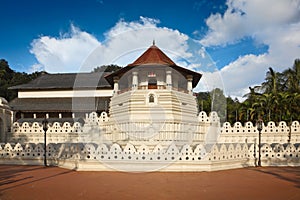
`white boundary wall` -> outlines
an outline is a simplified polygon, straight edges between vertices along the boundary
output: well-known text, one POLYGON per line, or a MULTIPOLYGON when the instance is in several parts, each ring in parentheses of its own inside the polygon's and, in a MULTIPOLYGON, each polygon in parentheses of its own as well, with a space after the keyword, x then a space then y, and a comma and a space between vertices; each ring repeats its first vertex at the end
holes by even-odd
MULTIPOLYGON (((124 171, 151 171, 154 169, 160 171, 211 171, 254 166, 257 161, 258 153, 258 147, 254 144, 216 144, 210 147, 201 145, 198 145, 194 148, 188 145, 184 146, 180 149, 173 145, 166 148, 158 146, 152 151, 145 145, 137 149, 132 144, 128 144, 122 149, 117 143, 110 146, 105 145, 87 144, 72 144, 47 144, 47 158, 50 165, 79 170, 106 171, 113 171, 117 169, 124 171)), ((20 143, 14 144, 0 144, 0 164, 7 164, 43 165, 43 144, 28 144, 21 145, 20 143)), ((300 156, 300 144, 262 144, 262 166, 300 166, 299 158, 300 156)))
MULTIPOLYGON (((204 112, 200 112, 198 118, 199 124, 194 126, 200 134, 198 140, 194 138, 196 142, 190 143, 186 143, 180 137, 176 138, 181 142, 175 141, 160 143, 155 143, 154 141, 140 140, 126 140, 126 131, 116 130, 106 113, 102 113, 99 117, 95 112, 87 115, 84 126, 77 122, 73 124, 66 122, 62 124, 56 122, 49 126, 47 133, 47 158, 50 165, 58 166, 78 170, 95 170, 104 171, 119 169, 126 171, 147 171, 155 169, 161 171, 208 171, 255 166, 258 158, 258 133, 256 128, 251 122, 247 122, 244 127, 239 121, 232 126, 228 123, 224 123, 221 129, 221 133, 216 144, 205 144, 204 138, 210 125, 218 122, 218 118, 214 112, 208 116, 204 112)), ((277 127, 274 122, 269 122, 263 127, 262 134, 261 156, 263 166, 300 166, 300 146, 299 142, 300 138, 300 127, 299 122, 294 121, 290 127, 284 122, 280 122, 277 127)), ((0 164, 25 164, 30 165, 37 164, 42 165, 44 152, 43 145, 44 133, 41 125, 37 122, 30 124, 26 122, 21 124, 17 123, 13 123, 12 132, 10 136, 11 142, 0 145, 0 164)), ((172 137, 166 129, 158 139, 162 141, 167 140, 172 137)), ((168 124, 170 130, 180 130, 177 125, 168 124)), ((129 125, 124 124, 120 126, 128 127, 129 125)))

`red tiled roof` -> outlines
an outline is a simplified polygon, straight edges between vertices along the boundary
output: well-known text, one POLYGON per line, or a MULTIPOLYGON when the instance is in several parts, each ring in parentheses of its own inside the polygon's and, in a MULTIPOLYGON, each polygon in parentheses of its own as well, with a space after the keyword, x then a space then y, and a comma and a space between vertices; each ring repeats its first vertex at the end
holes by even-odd
POLYGON ((114 83, 113 78, 115 76, 120 78, 126 73, 130 70, 136 67, 146 65, 154 65, 152 66, 159 65, 165 65, 177 71, 183 75, 185 78, 188 74, 193 76, 192 87, 196 87, 198 83, 202 76, 200 73, 192 71, 188 69, 181 67, 177 65, 165 54, 154 44, 146 50, 137 60, 123 68, 120 69, 106 76, 105 77, 109 83, 113 86, 114 83))
POLYGON ((173 61, 156 46, 154 44, 149 48, 136 60, 131 64, 127 65, 130 66, 146 65, 153 64, 159 64, 171 66, 176 65, 173 61))

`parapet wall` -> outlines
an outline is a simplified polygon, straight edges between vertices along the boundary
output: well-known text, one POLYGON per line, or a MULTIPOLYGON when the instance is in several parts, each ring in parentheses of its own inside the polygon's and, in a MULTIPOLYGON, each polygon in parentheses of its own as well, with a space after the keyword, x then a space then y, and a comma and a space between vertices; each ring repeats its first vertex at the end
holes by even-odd
MULTIPOLYGON (((270 121, 265 125, 263 126, 262 135, 262 143, 281 143, 281 144, 290 142, 292 143, 296 143, 300 141, 300 125, 298 121, 292 122, 291 126, 287 126, 286 122, 280 121, 277 126, 275 122, 270 121)), ((229 122, 225 122, 222 127, 220 137, 218 141, 222 143, 253 143, 257 142, 258 136, 258 132, 256 127, 250 122, 245 123, 244 127, 240 122, 236 122, 232 127, 229 122)))
MULTIPOLYGON (((255 144, 229 144, 199 145, 193 147, 189 145, 185 145, 180 148, 173 144, 166 148, 158 145, 153 150, 144 144, 138 148, 129 143, 123 148, 117 144, 107 145, 103 144, 99 145, 90 143, 84 144, 64 143, 66 144, 47 144, 47 160, 49 165, 57 166, 79 170, 110 170, 135 171, 208 171, 255 166, 258 158, 258 146, 255 144)), ((0 164, 26 164, 30 165, 35 164, 43 165, 44 151, 43 144, 12 144, 9 143, 0 145, 0 164)), ((300 144, 263 144, 261 149, 262 153, 262 166, 300 166, 299 158, 300 156, 300 144)))
MULTIPOLYGON (((101 143, 109 141, 113 142, 124 141, 129 141, 137 140, 145 142, 148 138, 141 135, 145 132, 149 131, 150 126, 149 122, 131 123, 117 123, 113 121, 108 117, 107 113, 103 112, 99 117, 96 113, 91 113, 86 117, 84 126, 77 122, 72 124, 68 122, 61 123, 57 122, 50 124, 47 133, 47 141, 50 143, 62 143, 67 142, 71 143, 82 142, 86 143, 99 141, 101 143), (137 137, 129 137, 133 135, 137 137)), ((219 118, 215 112, 211 113, 208 117, 205 112, 200 112, 198 116, 198 124, 186 124, 163 122, 160 126, 159 133, 153 137, 153 141, 165 141, 184 140, 190 130, 194 133, 191 139, 196 142, 192 144, 203 143, 211 126, 219 126, 219 118)), ((256 126, 252 122, 248 122, 243 126, 239 121, 231 125, 228 121, 221 126, 216 139, 218 143, 258 143, 258 132, 256 126)), ((283 121, 277 124, 271 121, 263 125, 262 136, 262 143, 298 143, 300 140, 300 125, 298 121, 293 121, 290 127, 283 121)), ((10 142, 19 143, 33 143, 37 144, 44 142, 44 132, 40 123, 36 122, 30 123, 24 121, 21 125, 16 121, 13 125, 9 134, 10 142)))
MULTIPOLYGON (((120 124, 111 121, 107 114, 103 113, 99 116, 95 113, 91 113, 86 117, 84 126, 77 122, 73 123, 66 122, 62 123, 55 122, 49 125, 47 132, 47 149, 46 155, 48 164, 78 170, 110 170, 133 171, 209 171, 255 166, 258 159, 258 130, 250 121, 243 126, 239 121, 232 126, 227 122, 218 128, 219 119, 216 113, 211 113, 208 117, 205 112, 200 112, 198 118, 198 124, 194 126, 176 123, 165 123, 164 129, 156 137, 157 141, 144 138, 130 138, 126 130, 141 132, 143 127, 149 126, 149 124, 139 124, 133 127, 129 124, 124 123, 120 124), (193 138, 194 142, 185 141, 184 138, 178 137, 182 133, 189 133, 190 128, 199 133, 199 138, 193 138), (219 130, 216 140, 210 140, 209 135, 212 130, 219 130), (174 139, 173 131, 178 133, 174 139)), ((289 127, 285 122, 281 122, 276 125, 273 121, 263 125, 261 151, 262 166, 300 166, 300 127, 299 122, 295 121, 289 127)), ((44 157, 44 134, 41 123, 35 122, 31 123, 25 122, 21 124, 14 122, 10 138, 10 143, 1 143, 0 148, 0 164, 35 164, 42 165, 44 157)))

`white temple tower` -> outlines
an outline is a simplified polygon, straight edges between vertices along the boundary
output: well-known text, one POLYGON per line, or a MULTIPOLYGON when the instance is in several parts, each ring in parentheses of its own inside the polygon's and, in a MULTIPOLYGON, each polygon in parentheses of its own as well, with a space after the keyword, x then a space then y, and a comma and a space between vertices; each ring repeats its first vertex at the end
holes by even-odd
POLYGON ((155 140, 159 141, 164 140, 180 140, 184 141, 194 139, 193 135, 197 133, 196 126, 198 125, 197 116, 198 112, 196 98, 193 94, 192 89, 196 87, 201 77, 201 74, 184 68, 177 65, 154 44, 144 52, 137 60, 123 68, 105 77, 114 87, 114 94, 111 99, 109 112, 110 117, 119 128, 119 132, 127 133, 131 136, 130 140, 134 140, 134 136, 138 140, 155 140))

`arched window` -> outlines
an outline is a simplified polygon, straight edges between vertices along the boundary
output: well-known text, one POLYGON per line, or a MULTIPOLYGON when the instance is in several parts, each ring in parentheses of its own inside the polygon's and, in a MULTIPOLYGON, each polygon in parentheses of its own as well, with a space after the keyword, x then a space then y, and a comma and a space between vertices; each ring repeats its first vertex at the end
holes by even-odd
POLYGON ((149 97, 149 103, 154 103, 155 102, 155 98, 153 94, 150 94, 149 97))

